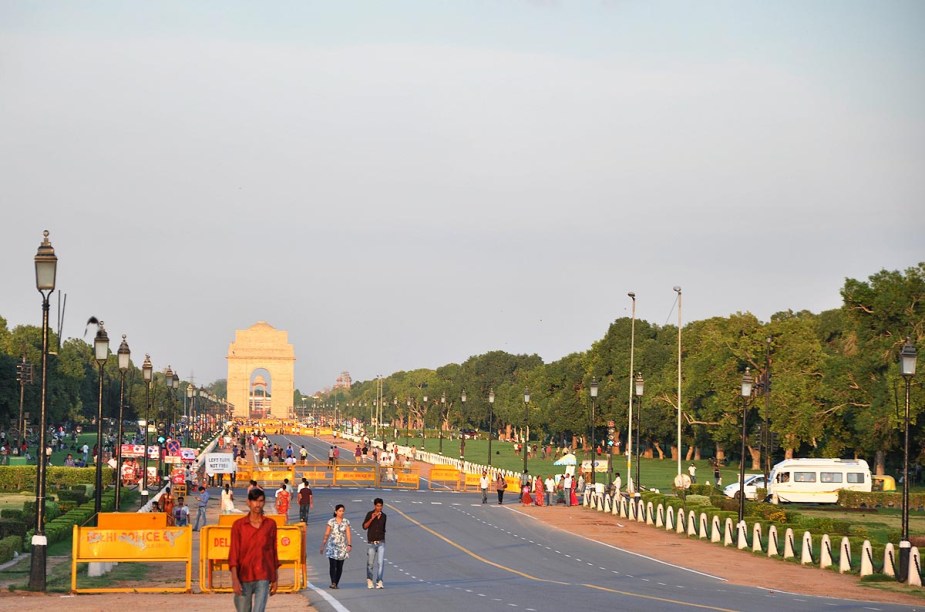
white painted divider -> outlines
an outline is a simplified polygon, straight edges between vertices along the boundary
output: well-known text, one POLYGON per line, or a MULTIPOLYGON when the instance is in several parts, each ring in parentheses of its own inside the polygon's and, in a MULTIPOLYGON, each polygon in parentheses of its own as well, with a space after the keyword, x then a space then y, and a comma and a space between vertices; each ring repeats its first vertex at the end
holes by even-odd
POLYGON ((779 555, 778 542, 778 536, 777 529, 776 525, 770 524, 768 532, 768 556, 770 557, 779 555))
POLYGON ((673 531, 674 529, 675 511, 673 507, 669 506, 667 510, 665 527, 666 531, 673 531))
POLYGON ((746 533, 747 529, 747 524, 743 517, 743 520, 737 523, 736 526, 737 540, 736 544, 738 549, 741 550, 747 548, 748 545, 746 533))
POLYGON ((888 576, 895 577, 897 569, 896 570, 894 547, 892 543, 887 543, 885 547, 884 554, 883 573, 888 576))
POLYGON ((678 509, 677 518, 676 533, 681 534, 685 533, 685 515, 683 509, 678 509))
POLYGON ((711 542, 715 543, 719 543, 722 539, 721 534, 720 519, 717 515, 713 515, 711 523, 711 542))
POLYGON ((851 571, 851 551, 850 542, 846 536, 842 538, 839 550, 839 573, 846 573, 851 571))
POLYGON ((812 536, 808 531, 804 531, 802 539, 801 554, 801 564, 805 565, 808 564, 813 564, 812 549, 812 536))
POLYGON ((821 539, 820 550, 820 568, 823 569, 830 567, 833 563, 831 547, 831 542, 828 534, 823 534, 821 539))
POLYGON ((699 527, 699 539, 706 539, 708 536, 708 531, 707 527, 708 523, 708 517, 706 512, 701 512, 700 516, 699 527))
POLYGON ((687 536, 697 536, 697 520, 695 511, 691 510, 687 517, 687 536))
POLYGON ((731 546, 733 543, 733 525, 731 517, 727 517, 724 524, 724 529, 723 546, 731 546))
POLYGON ((761 524, 757 522, 753 524, 752 535, 752 552, 762 552, 762 528, 761 524))
POLYGON ((787 528, 785 534, 785 538, 784 559, 788 559, 795 558, 795 535, 792 528, 787 528))
POLYGON ((665 513, 663 504, 660 502, 656 509, 656 517, 655 526, 658 528, 664 528, 664 515, 665 513))
POLYGON ((872 546, 869 540, 865 540, 862 546, 860 576, 862 577, 873 574, 872 546))
POLYGON ((911 586, 922 586, 922 581, 920 572, 921 562, 919 551, 917 547, 913 546, 910 551, 910 555, 907 580, 906 583, 911 586))
POLYGON ((653 504, 650 500, 646 505, 646 525, 654 525, 653 515, 654 513, 653 508, 653 504))

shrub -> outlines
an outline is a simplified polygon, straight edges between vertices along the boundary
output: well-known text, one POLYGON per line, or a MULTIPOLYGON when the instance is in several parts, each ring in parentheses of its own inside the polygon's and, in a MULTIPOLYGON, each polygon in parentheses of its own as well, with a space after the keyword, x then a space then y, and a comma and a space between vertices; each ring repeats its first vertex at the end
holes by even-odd
POLYGON ((14 553, 21 552, 22 548, 22 536, 9 536, 0 539, 0 563, 4 563, 13 559, 14 553))
POLYGON ((19 520, 23 520, 24 513, 22 509, 8 508, 0 510, 0 518, 9 518, 19 520))
MULTIPOLYGON (((838 505, 848 508, 900 508, 902 504, 902 498, 901 493, 895 492, 864 492, 839 490, 838 505)), ((916 493, 910 493, 909 500, 911 508, 921 508, 925 507, 925 493, 918 492, 916 493)))

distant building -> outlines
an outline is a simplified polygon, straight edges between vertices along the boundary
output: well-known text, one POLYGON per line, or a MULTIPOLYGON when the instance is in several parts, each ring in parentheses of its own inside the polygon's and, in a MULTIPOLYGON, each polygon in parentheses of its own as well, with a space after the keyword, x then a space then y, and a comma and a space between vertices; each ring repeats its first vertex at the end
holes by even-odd
POLYGON ((334 389, 345 389, 349 390, 352 384, 352 380, 350 375, 348 371, 343 371, 336 379, 336 381, 334 385, 334 389))

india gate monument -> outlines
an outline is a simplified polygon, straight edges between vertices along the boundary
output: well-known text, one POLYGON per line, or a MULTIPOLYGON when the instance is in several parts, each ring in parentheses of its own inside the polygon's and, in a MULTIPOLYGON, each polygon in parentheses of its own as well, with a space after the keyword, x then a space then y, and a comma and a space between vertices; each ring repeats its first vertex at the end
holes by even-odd
POLYGON ((228 362, 227 387, 228 402, 233 406, 233 416, 245 418, 288 418, 293 414, 294 374, 295 355, 293 346, 288 342, 287 331, 278 330, 266 322, 260 321, 245 330, 236 330, 234 342, 230 344, 226 358, 228 362))

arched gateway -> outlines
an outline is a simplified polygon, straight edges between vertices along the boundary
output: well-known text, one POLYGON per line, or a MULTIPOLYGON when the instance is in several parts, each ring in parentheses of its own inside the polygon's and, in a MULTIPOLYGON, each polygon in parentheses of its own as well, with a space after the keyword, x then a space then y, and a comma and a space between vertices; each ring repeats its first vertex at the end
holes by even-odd
POLYGON ((228 401, 233 407, 233 416, 261 418, 268 416, 287 418, 293 414, 294 376, 295 356, 293 346, 289 344, 287 332, 276 329, 264 321, 260 321, 245 330, 236 330, 235 341, 230 344, 227 356, 228 365, 227 386, 228 401))

